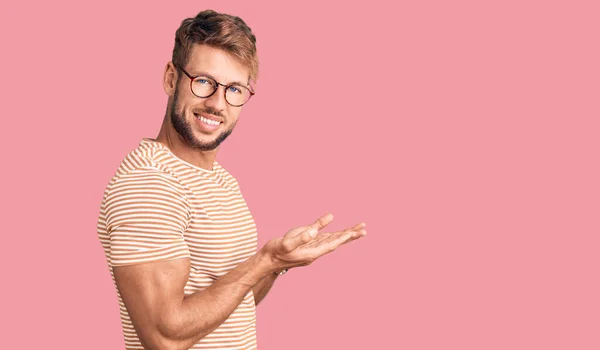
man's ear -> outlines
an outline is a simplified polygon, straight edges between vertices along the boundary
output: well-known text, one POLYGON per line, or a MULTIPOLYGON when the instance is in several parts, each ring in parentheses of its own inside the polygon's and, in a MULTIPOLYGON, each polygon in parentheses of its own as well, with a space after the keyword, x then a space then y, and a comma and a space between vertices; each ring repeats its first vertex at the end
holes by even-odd
POLYGON ((169 96, 173 96, 175 91, 176 85, 177 83, 178 73, 176 69, 171 61, 166 64, 163 80, 163 86, 165 93, 169 96))

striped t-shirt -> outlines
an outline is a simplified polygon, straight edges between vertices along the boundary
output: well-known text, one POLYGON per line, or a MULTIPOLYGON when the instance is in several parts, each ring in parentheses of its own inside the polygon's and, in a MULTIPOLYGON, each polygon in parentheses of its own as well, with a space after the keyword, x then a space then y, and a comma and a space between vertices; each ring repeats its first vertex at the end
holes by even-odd
MULTIPOLYGON (((255 222, 241 193, 236 179, 215 161, 212 170, 197 167, 177 157, 163 144, 151 139, 143 138, 138 147, 125 157, 105 190, 97 226, 98 235, 105 252, 110 271, 114 283, 113 267, 183 258, 191 258, 191 270, 184 291, 187 295, 206 288, 219 278, 254 254, 257 248, 257 235, 255 222)), ((222 325, 199 341, 192 349, 256 349, 256 320, 254 296, 251 289, 236 309, 222 325)), ((127 349, 143 349, 124 304, 117 290, 120 307, 121 321, 127 349)))

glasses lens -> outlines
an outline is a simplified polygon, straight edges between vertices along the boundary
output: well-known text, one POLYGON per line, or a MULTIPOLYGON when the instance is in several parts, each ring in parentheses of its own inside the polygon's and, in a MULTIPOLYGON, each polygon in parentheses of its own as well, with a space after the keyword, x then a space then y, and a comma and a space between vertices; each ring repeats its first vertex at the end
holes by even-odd
POLYGON ((234 106, 240 106, 246 103, 249 99, 251 95, 250 90, 245 87, 238 85, 232 85, 227 88, 225 96, 228 103, 234 106))
POLYGON ((216 89, 217 84, 213 79, 206 77, 201 76, 193 80, 192 86, 192 90, 194 94, 200 97, 207 97, 211 95, 216 89))

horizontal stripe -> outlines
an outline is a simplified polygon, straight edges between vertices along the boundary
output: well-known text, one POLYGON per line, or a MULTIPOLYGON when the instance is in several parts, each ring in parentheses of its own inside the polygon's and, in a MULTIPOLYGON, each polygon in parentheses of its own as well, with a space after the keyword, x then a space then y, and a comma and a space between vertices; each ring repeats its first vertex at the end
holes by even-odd
MULTIPOLYGON (((145 139, 125 157, 105 189, 97 224, 97 234, 106 256, 111 276, 114 280, 113 267, 185 258, 190 259, 189 278, 184 288, 185 296, 201 291, 254 254, 257 248, 256 225, 239 187, 237 180, 215 161, 212 171, 195 167, 174 156, 165 146, 155 141, 145 139)), ((251 290, 230 316, 219 327, 196 344, 191 349, 256 349, 256 313, 254 297, 251 290)), ((123 333, 127 349, 143 349, 122 299, 117 291, 123 333)))

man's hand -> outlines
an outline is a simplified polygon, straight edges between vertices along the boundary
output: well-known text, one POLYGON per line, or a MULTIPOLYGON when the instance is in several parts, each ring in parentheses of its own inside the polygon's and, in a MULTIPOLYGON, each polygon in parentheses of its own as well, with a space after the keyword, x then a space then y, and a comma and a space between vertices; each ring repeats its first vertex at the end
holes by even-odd
POLYGON ((323 216, 310 225, 298 227, 290 230, 283 237, 270 240, 261 250, 268 256, 273 263, 273 267, 274 271, 295 267, 308 265, 320 257, 337 249, 340 245, 357 239, 366 235, 365 224, 361 223, 357 224, 350 228, 341 231, 329 233, 319 233, 320 230, 324 228, 333 221, 333 215, 328 214, 323 216))

